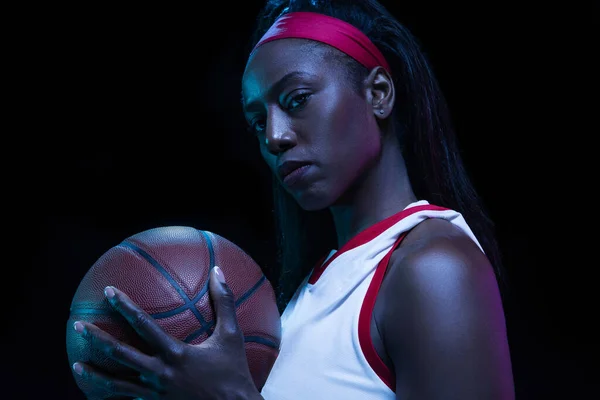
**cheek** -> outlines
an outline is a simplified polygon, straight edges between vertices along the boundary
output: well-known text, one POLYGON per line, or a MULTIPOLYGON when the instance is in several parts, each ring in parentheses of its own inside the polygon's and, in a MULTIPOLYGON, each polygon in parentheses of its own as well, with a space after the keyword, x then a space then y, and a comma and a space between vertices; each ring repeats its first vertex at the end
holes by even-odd
POLYGON ((337 91, 338 95, 329 102, 326 112, 331 116, 330 122, 332 127, 339 139, 352 140, 354 143, 362 141, 363 134, 369 128, 369 124, 370 110, 366 101, 357 94, 346 89, 337 91))
POLYGON ((353 163, 347 163, 350 168, 354 167, 368 159, 372 158, 378 154, 380 149, 380 143, 379 130, 376 122, 371 112, 362 99, 353 98, 346 101, 344 106, 340 107, 337 112, 333 114, 336 117, 331 121, 332 131, 335 134, 331 136, 332 142, 331 144, 334 151, 340 158, 350 159, 356 161, 353 163))
POLYGON ((378 126, 374 119, 367 112, 364 107, 353 107, 354 114, 343 119, 338 120, 338 127, 342 127, 337 132, 336 143, 332 143, 333 147, 333 153, 331 159, 335 161, 332 169, 336 188, 334 195, 338 195, 342 193, 378 161, 381 150, 381 140, 378 126))

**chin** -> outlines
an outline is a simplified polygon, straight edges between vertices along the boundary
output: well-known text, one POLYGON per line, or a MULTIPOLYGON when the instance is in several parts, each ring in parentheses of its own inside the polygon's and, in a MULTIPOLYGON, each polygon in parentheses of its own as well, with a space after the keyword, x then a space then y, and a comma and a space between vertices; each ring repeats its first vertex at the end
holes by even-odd
POLYGON ((318 211, 326 209, 332 205, 333 201, 327 196, 322 193, 301 192, 299 193, 292 193, 292 195, 296 201, 300 208, 306 211, 318 211))

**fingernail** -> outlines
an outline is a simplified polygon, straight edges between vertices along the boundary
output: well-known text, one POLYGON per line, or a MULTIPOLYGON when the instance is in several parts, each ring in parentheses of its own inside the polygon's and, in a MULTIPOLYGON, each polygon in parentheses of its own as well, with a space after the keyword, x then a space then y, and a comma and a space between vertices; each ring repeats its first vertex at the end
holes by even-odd
POLYGON ((226 283, 224 275, 221 269, 217 266, 214 267, 214 268, 216 276, 220 283, 224 284, 226 283))
POLYGON ((73 326, 74 328, 78 333, 82 333, 84 329, 84 327, 82 323, 78 321, 76 321, 73 326))
POLYGON ((115 294, 114 290, 111 286, 107 286, 104 291, 105 295, 108 299, 112 299, 113 298, 115 294))
POLYGON ((74 372, 78 374, 78 375, 82 375, 83 371, 83 368, 81 364, 77 362, 75 362, 72 367, 73 367, 74 372))

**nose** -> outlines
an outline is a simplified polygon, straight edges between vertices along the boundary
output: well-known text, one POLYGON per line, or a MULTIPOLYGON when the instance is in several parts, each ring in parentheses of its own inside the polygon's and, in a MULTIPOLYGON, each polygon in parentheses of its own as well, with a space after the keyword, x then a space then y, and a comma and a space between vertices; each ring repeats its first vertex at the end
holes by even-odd
POLYGON ((267 122, 265 141, 266 148, 270 154, 275 155, 283 153, 296 145, 296 136, 287 118, 279 115, 275 112, 273 112, 267 122))

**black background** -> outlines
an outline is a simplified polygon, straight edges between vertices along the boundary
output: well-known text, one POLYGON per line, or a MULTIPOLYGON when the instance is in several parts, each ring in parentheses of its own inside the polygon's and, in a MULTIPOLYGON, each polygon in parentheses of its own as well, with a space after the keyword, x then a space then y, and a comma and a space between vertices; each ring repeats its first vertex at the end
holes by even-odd
MULTIPOLYGON (((14 361, 2 364, 8 398, 82 398, 73 380, 65 349, 65 332, 71 298, 85 272, 102 253, 130 235, 155 226, 186 225, 216 232, 240 245, 272 275, 274 249, 268 172, 261 162, 255 140, 246 133, 240 105, 240 84, 250 29, 261 2, 247 1, 236 5, 222 2, 194 7, 93 5, 27 9, 19 16, 23 22, 13 35, 25 41, 11 61, 17 68, 10 81, 18 86, 12 105, 25 105, 23 115, 16 113, 18 125, 4 151, 10 183, 6 198, 16 203, 5 207, 6 221, 15 221, 17 228, 6 228, 20 247, 17 268, 18 284, 6 283, 9 296, 6 307, 10 324, 3 331, 3 343, 14 361)), ((428 2, 385 2, 393 13, 416 34, 428 55, 449 102, 467 166, 496 223, 512 291, 505 307, 518 399, 581 398, 591 389, 590 353, 594 338, 592 305, 579 298, 590 267, 575 260, 567 237, 578 237, 578 231, 564 229, 563 222, 577 218, 577 186, 565 174, 564 139, 577 132, 569 106, 575 99, 562 93, 571 83, 566 72, 586 36, 566 39, 572 25, 585 26, 577 9, 526 7, 521 3, 440 4, 428 2)))

